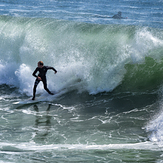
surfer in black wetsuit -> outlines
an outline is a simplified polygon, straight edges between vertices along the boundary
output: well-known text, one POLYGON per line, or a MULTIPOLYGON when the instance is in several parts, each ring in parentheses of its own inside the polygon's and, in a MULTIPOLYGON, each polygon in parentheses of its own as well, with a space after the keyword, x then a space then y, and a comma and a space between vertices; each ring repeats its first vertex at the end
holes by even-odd
POLYGON ((46 76, 47 70, 52 69, 55 73, 56 75, 57 71, 55 68, 47 66, 44 66, 44 63, 41 61, 39 61, 38 64, 38 66, 35 70, 32 75, 35 77, 36 77, 36 78, 33 89, 33 96, 32 100, 35 100, 35 97, 37 85, 38 85, 40 81, 42 81, 44 86, 44 88, 49 94, 53 95, 53 93, 49 91, 48 87, 47 89, 47 85, 46 76), (39 70, 39 72, 38 76, 35 74, 38 72, 39 70))
POLYGON ((122 12, 120 10, 117 15, 116 13, 113 17, 112 15, 112 18, 117 19, 127 19, 127 17, 122 17, 121 14, 122 16, 122 12))

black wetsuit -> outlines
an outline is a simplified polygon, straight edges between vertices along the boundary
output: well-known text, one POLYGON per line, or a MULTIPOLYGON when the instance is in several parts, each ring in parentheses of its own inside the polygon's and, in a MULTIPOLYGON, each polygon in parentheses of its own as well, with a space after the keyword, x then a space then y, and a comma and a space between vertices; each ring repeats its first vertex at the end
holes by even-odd
POLYGON ((36 88, 40 81, 38 78, 39 77, 41 77, 42 80, 41 81, 43 82, 44 88, 49 94, 54 94, 52 93, 51 93, 47 87, 46 75, 47 71, 47 70, 51 69, 55 71, 56 72, 57 72, 56 69, 55 69, 52 67, 47 66, 43 66, 42 68, 37 67, 33 73, 32 75, 35 77, 36 77, 35 84, 34 82, 33 95, 33 99, 35 99, 36 88), (39 72, 38 76, 37 77, 36 73, 39 72))

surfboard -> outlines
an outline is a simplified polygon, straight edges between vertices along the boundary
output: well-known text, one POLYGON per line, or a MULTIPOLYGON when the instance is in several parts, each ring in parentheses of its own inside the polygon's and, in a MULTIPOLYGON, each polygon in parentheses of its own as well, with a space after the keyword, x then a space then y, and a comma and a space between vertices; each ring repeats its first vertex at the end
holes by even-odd
POLYGON ((24 105, 35 104, 41 102, 46 102, 50 101, 48 102, 52 101, 66 92, 66 90, 62 90, 58 92, 54 92, 56 93, 53 95, 45 94, 35 98, 35 100, 32 100, 32 97, 28 99, 19 101, 12 103, 15 105, 24 105))
POLYGON ((15 105, 20 105, 33 104, 43 101, 47 100, 46 99, 46 97, 43 97, 39 98, 41 97, 34 99, 36 100, 32 100, 32 96, 31 98, 25 100, 19 101, 12 103, 15 105))

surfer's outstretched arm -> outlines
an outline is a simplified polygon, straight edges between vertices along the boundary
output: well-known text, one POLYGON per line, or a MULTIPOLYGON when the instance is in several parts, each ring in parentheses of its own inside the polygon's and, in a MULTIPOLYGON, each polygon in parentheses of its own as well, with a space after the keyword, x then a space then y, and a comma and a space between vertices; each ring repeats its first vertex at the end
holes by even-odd
POLYGON ((57 71, 54 67, 48 67, 48 69, 52 69, 56 75, 57 71))

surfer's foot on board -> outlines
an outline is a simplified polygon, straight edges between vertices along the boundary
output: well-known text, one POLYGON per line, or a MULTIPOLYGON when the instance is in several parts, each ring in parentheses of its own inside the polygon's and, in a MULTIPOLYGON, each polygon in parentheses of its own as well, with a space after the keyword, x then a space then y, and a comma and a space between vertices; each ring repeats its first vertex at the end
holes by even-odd
MULTIPOLYGON (((54 93, 50 92, 49 93, 50 95, 54 95, 54 93)), ((35 96, 33 96, 32 100, 35 100, 35 96)))

